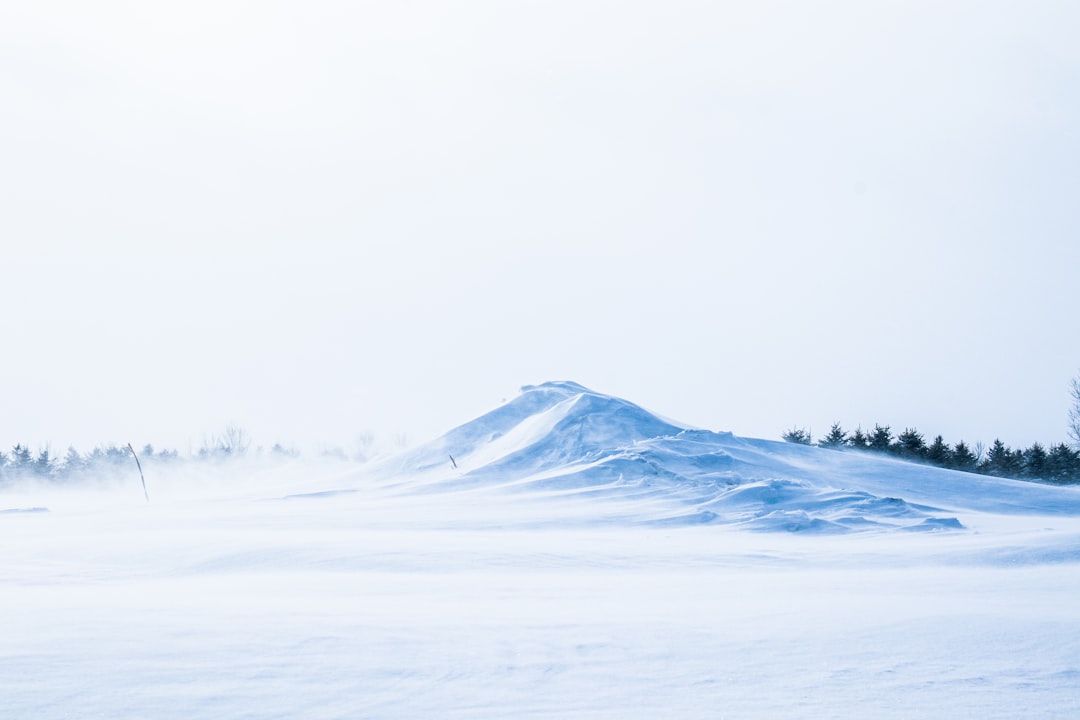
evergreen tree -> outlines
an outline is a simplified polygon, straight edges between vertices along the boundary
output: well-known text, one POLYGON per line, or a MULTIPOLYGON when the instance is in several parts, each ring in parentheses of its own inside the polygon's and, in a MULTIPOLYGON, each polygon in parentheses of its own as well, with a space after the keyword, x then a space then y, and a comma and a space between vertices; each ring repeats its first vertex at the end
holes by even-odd
POLYGON ((1064 443, 1058 443, 1050 449, 1047 459, 1047 479, 1061 483, 1073 482, 1080 478, 1080 454, 1064 443))
POLYGON ((875 428, 869 437, 868 447, 873 450, 877 451, 886 452, 890 450, 892 439, 891 430, 889 426, 882 426, 875 424, 875 428))
POLYGON ((978 459, 975 453, 961 440, 955 446, 951 454, 951 468, 968 472, 975 472, 978 459))
POLYGON ((93 448, 84 458, 84 467, 88 469, 100 469, 106 461, 106 457, 104 449, 100 445, 93 448))
POLYGON ((1005 458, 1004 476, 1012 478, 1018 478, 1022 477, 1025 463, 1024 451, 1018 448, 1009 452, 1005 458))
POLYGON ((980 463, 978 468, 981 473, 1001 477, 1008 475, 1008 470, 1011 464, 1010 460, 1011 452, 1007 446, 999 439, 995 439, 990 448, 984 461, 980 463))
POLYGON ((949 447, 943 440, 942 436, 938 434, 930 446, 927 447, 925 457, 927 461, 939 467, 950 467, 952 462, 952 452, 949 447))
POLYGON ((39 453, 33 464, 33 472, 40 477, 46 478, 51 477, 54 469, 54 461, 48 447, 44 447, 39 453))
POLYGON ((861 427, 858 427, 849 437, 847 442, 850 447, 857 449, 866 449, 869 445, 869 438, 862 432, 861 427))
POLYGON ((1041 444, 1036 442, 1024 452, 1023 476, 1032 479, 1045 479, 1047 476, 1047 466, 1048 456, 1045 450, 1041 444))
POLYGON ((105 450, 105 457, 107 462, 114 468, 122 467, 131 462, 129 449, 125 446, 110 445, 105 450))
POLYGON ((17 472, 22 472, 32 470, 33 458, 28 448, 20 444, 16 444, 12 450, 9 466, 17 472))
POLYGON ((808 445, 812 444, 812 438, 810 434, 806 429, 793 427, 793 428, 783 433, 782 438, 784 441, 797 444, 808 445))
POLYGON ((124 467, 131 462, 130 454, 127 448, 114 445, 99 445, 84 457, 84 468, 97 473, 106 472, 124 467))
POLYGON ((65 454, 62 469, 62 475, 67 478, 71 478, 80 474, 86 467, 86 461, 74 447, 70 446, 65 454))
POLYGON ((840 448, 845 445, 847 438, 847 433, 841 427, 839 423, 833 423, 829 432, 823 439, 819 440, 818 445, 825 448, 840 448))
POLYGON ((923 436, 913 428, 907 428, 897 437, 896 452, 903 457, 919 459, 923 458, 926 453, 926 447, 923 436))

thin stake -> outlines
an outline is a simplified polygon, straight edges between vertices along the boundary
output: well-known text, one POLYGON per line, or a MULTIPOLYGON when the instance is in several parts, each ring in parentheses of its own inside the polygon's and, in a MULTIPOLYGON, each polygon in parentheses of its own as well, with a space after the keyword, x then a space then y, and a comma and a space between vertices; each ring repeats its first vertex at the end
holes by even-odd
POLYGON ((144 476, 140 461, 131 444, 128 442, 128 447, 132 454, 137 464, 139 471, 145 498, 148 503, 149 500, 144 476))
POLYGON ((452 464, 453 469, 457 469, 457 465, 452 455, 448 453, 449 456, 452 464))

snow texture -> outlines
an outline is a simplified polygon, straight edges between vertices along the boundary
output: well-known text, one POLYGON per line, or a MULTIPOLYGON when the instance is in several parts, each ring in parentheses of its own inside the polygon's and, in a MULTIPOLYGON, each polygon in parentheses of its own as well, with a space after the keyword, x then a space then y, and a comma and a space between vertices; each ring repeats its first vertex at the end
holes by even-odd
POLYGON ((525 388, 517 398, 421 447, 361 470, 342 472, 340 464, 295 461, 285 466, 235 463, 202 474, 147 476, 152 502, 145 503, 135 471, 129 484, 80 489, 30 486, 0 488, 0 616, 6 620, 0 652, 0 717, 67 718, 741 718, 1080 717, 1080 494, 1074 489, 1008 481, 914 465, 882 457, 755 440, 681 426, 625 401, 560 381, 525 388))

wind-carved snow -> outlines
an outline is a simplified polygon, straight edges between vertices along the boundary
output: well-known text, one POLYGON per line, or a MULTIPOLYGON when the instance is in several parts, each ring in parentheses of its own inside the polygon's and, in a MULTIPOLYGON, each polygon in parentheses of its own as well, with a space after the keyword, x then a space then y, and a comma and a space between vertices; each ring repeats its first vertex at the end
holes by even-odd
MULTIPOLYGON (((563 381, 523 387, 519 397, 382 466, 374 473, 405 490, 448 492, 458 491, 515 493, 548 498, 591 498, 598 518, 662 524, 732 524, 752 529, 834 533, 871 529, 937 530, 962 528, 960 519, 931 503, 909 501, 877 486, 872 491, 851 468, 887 460, 857 456, 853 465, 845 454, 817 451, 810 462, 799 447, 686 427, 662 418, 626 400, 594 392, 576 383, 563 381)), ((865 479, 873 486, 873 472, 865 479)))
POLYGON ((570 383, 548 382, 410 452, 362 470, 317 458, 267 464, 255 456, 225 464, 163 468, 147 475, 151 502, 145 501, 135 469, 126 483, 82 487, 42 484, 0 486, 0 616, 7 620, 0 649, 0 718, 216 720, 220 718, 580 718, 589 719, 840 717, 1012 719, 1018 715, 1066 720, 1079 717, 1080 635, 1080 490, 950 472, 863 453, 839 452, 685 428, 635 405, 570 383), (903 532, 959 528, 968 532, 903 532))

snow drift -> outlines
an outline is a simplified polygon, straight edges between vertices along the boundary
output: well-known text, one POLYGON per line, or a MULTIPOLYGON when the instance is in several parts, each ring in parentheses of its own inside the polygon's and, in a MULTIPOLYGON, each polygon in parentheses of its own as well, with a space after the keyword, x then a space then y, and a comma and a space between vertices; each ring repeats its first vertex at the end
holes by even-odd
POLYGON ((725 524, 753 529, 830 533, 875 529, 932 531, 962 529, 965 512, 1047 514, 1080 513, 1080 496, 1071 489, 996 479, 902 462, 893 458, 736 437, 732 434, 691 428, 661 417, 629 401, 595 392, 576 383, 563 381, 523 387, 517 398, 421 446, 378 465, 370 476, 390 491, 414 493, 470 493, 473 499, 524 495, 537 511, 557 506, 540 500, 588 500, 590 511, 581 516, 584 521, 616 520, 648 524, 725 524))

